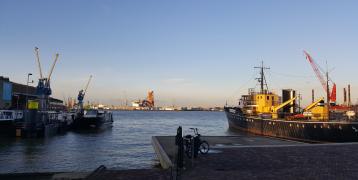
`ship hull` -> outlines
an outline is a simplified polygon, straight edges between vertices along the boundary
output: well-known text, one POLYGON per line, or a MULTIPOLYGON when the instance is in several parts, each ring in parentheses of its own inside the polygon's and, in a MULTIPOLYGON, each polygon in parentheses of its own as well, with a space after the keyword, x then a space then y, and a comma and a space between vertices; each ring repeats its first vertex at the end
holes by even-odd
POLYGON ((331 122, 303 121, 295 121, 281 120, 265 119, 257 117, 248 117, 240 113, 236 112, 238 108, 233 108, 225 107, 225 111, 230 129, 244 131, 259 135, 268 136, 287 139, 303 141, 310 142, 358 142, 358 122, 339 121, 331 122))
POLYGON ((15 125, 14 120, 9 120, 5 121, 0 121, 0 136, 15 136, 15 125))
POLYGON ((76 129, 82 130, 91 129, 102 129, 110 127, 112 127, 113 123, 113 121, 112 116, 91 117, 83 117, 83 116, 76 119, 75 120, 73 124, 73 128, 76 129))

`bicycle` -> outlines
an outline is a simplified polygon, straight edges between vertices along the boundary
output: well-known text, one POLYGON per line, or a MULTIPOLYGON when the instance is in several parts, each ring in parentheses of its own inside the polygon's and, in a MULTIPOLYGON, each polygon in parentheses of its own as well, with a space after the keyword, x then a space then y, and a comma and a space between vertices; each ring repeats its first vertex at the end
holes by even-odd
POLYGON ((201 134, 198 133, 198 129, 196 128, 189 128, 194 131, 194 135, 187 135, 183 138, 184 140, 184 144, 185 152, 188 158, 197 157, 198 153, 203 154, 203 155, 208 153, 210 148, 209 144, 207 141, 203 140, 201 140, 201 134), (194 148, 194 152, 193 150, 194 148))

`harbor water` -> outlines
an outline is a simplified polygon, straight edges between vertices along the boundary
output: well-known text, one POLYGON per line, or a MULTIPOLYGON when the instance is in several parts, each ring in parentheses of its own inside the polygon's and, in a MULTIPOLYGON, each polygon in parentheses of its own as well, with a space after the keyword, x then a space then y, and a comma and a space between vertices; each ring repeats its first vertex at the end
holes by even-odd
POLYGON ((189 127, 196 127, 202 135, 217 136, 236 135, 228 130, 228 124, 224 112, 201 112, 181 111, 177 112, 157 111, 113 111, 114 120, 113 127, 107 130, 92 132, 68 132, 64 134, 52 137, 40 139, 34 139, 0 138, 0 173, 46 172, 90 171, 101 165, 111 169, 146 169, 155 167, 159 164, 151 144, 151 137, 163 135, 175 135, 177 126, 182 126, 185 134, 190 133, 189 127))

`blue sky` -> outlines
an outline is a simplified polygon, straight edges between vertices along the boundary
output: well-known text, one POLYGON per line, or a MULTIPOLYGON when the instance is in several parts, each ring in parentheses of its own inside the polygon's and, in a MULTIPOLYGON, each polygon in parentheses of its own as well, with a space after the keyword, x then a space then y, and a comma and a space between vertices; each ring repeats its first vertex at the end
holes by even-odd
POLYGON ((318 96, 324 95, 323 90, 301 51, 307 50, 322 67, 328 60, 332 78, 338 85, 338 100, 342 99, 342 88, 351 82, 353 101, 357 99, 358 80, 354 78, 358 63, 357 49, 358 45, 358 20, 358 1, 295 1, 273 0, 269 1, 187 0, 176 1, 162 0, 125 0, 112 1, 104 0, 92 1, 86 0, 40 1, 0 0, 0 68, 2 76, 9 76, 12 81, 25 82, 27 72, 38 74, 33 51, 34 46, 40 47, 43 68, 46 73, 49 69, 55 52, 60 52, 60 59, 54 71, 52 85, 54 96, 61 99, 76 96, 79 89, 84 87, 90 73, 94 76, 87 95, 88 99, 104 103, 123 104, 126 97, 129 101, 145 97, 148 90, 154 90, 158 105, 197 106, 223 106, 225 102, 234 103, 236 99, 250 87, 255 87, 253 66, 258 65, 262 59, 271 68, 268 72, 269 88, 279 93, 282 88, 295 88, 303 94, 304 102, 309 102, 311 89, 315 89, 318 96))

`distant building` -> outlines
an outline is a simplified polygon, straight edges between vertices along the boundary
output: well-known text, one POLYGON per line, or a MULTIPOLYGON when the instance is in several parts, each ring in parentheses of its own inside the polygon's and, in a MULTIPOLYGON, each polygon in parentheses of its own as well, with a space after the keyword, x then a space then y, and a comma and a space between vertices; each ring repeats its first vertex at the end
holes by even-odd
POLYGON ((174 111, 177 110, 173 107, 165 107, 164 110, 167 111, 174 111))
POLYGON ((133 103, 132 101, 132 106, 135 107, 140 107, 140 101, 134 101, 133 103))
POLYGON ((132 107, 139 108, 147 108, 151 109, 154 108, 155 104, 154 99, 154 91, 149 91, 146 99, 144 100, 140 100, 132 102, 132 107))

